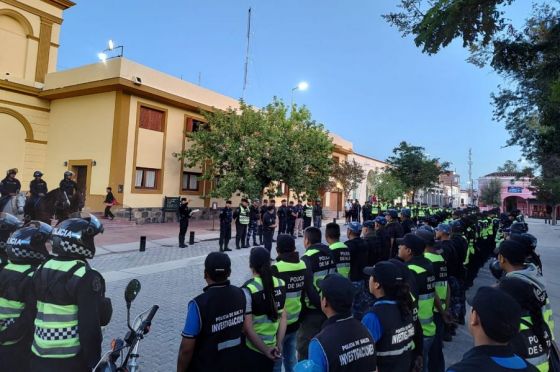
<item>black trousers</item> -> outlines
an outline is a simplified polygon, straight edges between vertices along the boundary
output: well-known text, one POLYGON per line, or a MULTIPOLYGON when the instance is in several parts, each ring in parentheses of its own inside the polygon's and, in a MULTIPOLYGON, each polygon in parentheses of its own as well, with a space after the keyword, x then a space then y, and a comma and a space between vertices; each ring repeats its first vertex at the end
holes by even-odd
POLYGON ((248 226, 249 225, 245 224, 236 223, 236 248, 245 248, 246 246, 246 242, 247 230, 248 226))
POLYGON ((242 362, 244 372, 272 372, 274 365, 274 361, 273 361, 260 352, 254 351, 246 346, 244 347, 242 362))
POLYGON ((311 226, 312 218, 310 217, 303 217, 303 227, 304 231, 307 227, 311 226))
POLYGON ((114 216, 111 211, 112 206, 106 206, 104 212, 104 217, 107 217, 114 218, 114 216))
POLYGON ((187 220, 180 220, 179 242, 180 247, 181 246, 185 245, 185 238, 188 228, 189 221, 187 220))
POLYGON ((287 226, 286 233, 293 236, 294 234, 295 223, 295 219, 293 219, 289 218, 287 221, 287 226))
POLYGON ((436 325, 436 334, 431 348, 429 353, 428 364, 428 370, 431 372, 444 372, 445 368, 445 364, 443 352, 443 344, 444 322, 442 316, 438 312, 434 312, 434 321, 436 325))
POLYGON ((263 229, 263 243, 265 248, 270 252, 272 249, 272 243, 274 231, 274 229, 263 229))
POLYGON ((219 243, 220 251, 225 248, 228 248, 229 242, 231 238, 231 224, 221 224, 220 229, 219 243))
POLYGON ((278 234, 285 234, 287 230, 287 219, 283 218, 284 219, 279 219, 279 229, 278 234))
POLYGON ((257 220, 251 220, 248 226, 248 229, 246 241, 246 245, 248 246, 250 245, 251 235, 253 239, 253 245, 257 245, 257 239, 256 241, 258 231, 257 220))
POLYGON ((83 372, 91 372, 91 369, 87 367, 86 363, 79 355, 75 357, 71 358, 41 358, 36 356, 32 353, 31 360, 31 372, 58 372, 62 371, 83 372))
POLYGON ((0 346, 0 366, 2 371, 17 372, 30 372, 31 343, 31 341, 29 342, 21 342, 13 345, 7 346, 0 346))

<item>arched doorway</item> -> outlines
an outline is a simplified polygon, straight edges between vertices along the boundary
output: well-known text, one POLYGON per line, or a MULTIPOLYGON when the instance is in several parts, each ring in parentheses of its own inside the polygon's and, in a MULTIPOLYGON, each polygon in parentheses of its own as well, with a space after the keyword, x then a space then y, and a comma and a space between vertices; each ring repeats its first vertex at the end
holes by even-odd
POLYGON ((13 116, 0 112, 0 129, 2 133, 2 153, 0 157, 0 178, 3 178, 6 171, 11 168, 17 168, 21 171, 24 165, 25 143, 27 136, 25 128, 20 121, 13 116))
POLYGON ((521 211, 523 214, 527 214, 528 210, 528 205, 527 201, 523 198, 518 196, 507 196, 503 201, 503 208, 506 212, 510 212, 517 209, 521 211))

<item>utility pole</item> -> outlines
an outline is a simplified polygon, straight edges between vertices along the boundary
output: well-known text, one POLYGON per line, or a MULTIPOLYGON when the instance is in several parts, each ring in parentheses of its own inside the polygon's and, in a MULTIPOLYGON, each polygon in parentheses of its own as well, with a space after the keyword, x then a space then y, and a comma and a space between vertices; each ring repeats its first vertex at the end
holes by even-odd
POLYGON ((251 22, 251 8, 249 8, 248 13, 247 37, 246 55, 244 69, 244 78, 243 85, 242 98, 245 98, 245 94, 247 85, 248 77, 248 68, 249 58, 250 44, 251 22))

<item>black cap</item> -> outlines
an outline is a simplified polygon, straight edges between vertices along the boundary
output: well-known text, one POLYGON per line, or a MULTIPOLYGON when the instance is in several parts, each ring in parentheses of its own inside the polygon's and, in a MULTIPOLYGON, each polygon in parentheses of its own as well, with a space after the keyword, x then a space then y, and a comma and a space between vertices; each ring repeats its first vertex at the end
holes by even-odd
POLYGON ((375 226, 375 221, 371 220, 366 220, 368 221, 364 221, 363 226, 363 227, 370 228, 374 228, 375 226))
POLYGON ((526 247, 517 241, 512 240, 508 239, 501 243, 498 249, 498 254, 501 254, 507 261, 513 265, 520 265, 524 263, 528 255, 528 251, 526 247))
POLYGON ((504 291, 496 288, 488 287, 481 287, 469 303, 477 313, 480 319, 481 325, 484 331, 489 338, 500 343, 507 343, 517 335, 519 328, 521 312, 521 308, 517 301, 504 291))
POLYGON ((426 246, 432 247, 435 245, 435 241, 434 234, 429 230, 420 228, 415 231, 415 235, 419 237, 425 242, 426 246))
POLYGON ((399 269, 396 265, 391 262, 387 261, 381 261, 373 266, 364 268, 363 273, 370 276, 374 277, 376 281, 382 285, 382 287, 389 287, 393 286, 396 282, 403 279, 400 275, 399 269))
POLYGON ((296 251, 295 240, 291 235, 287 234, 279 234, 277 238, 277 249, 278 253, 287 253, 296 251))
POLYGON ((231 261, 228 255, 224 253, 220 252, 212 252, 207 255, 204 265, 206 272, 211 275, 225 275, 231 271, 231 261))
POLYGON ((397 238, 397 245, 404 245, 411 250, 414 256, 418 256, 423 254, 426 244, 421 238, 417 236, 412 233, 408 233, 402 238, 397 238))
POLYGON ((251 249, 249 261, 250 261, 250 267, 255 268, 261 267, 268 262, 269 263, 270 263, 271 257, 270 258, 270 253, 266 248, 262 247, 256 247, 251 249))
POLYGON ((331 307, 338 313, 347 313, 351 311, 355 294, 355 290, 350 280, 336 273, 332 274, 328 274, 323 280, 318 281, 318 285, 321 290, 322 296, 326 298, 331 307))
POLYGON ((385 214, 385 216, 389 215, 390 216, 393 218, 398 218, 398 214, 397 210, 393 209, 389 209, 385 214))

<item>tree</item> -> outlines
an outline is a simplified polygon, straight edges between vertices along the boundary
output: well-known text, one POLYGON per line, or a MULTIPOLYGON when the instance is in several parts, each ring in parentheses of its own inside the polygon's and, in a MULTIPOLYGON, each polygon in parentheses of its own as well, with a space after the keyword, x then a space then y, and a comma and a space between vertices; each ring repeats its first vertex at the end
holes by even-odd
POLYGON ((368 186, 370 189, 370 195, 375 195, 379 199, 383 201, 391 202, 404 196, 406 192, 404 185, 396 178, 395 178, 391 172, 386 171, 384 172, 372 172, 368 178, 368 186))
POLYGON ((319 188, 328 186, 331 167, 332 141, 322 125, 312 120, 310 112, 304 107, 295 107, 289 115, 285 105, 277 99, 259 111, 241 101, 239 110, 230 109, 223 111, 204 112, 206 121, 197 132, 192 133, 190 144, 184 152, 174 155, 179 159, 183 159, 186 167, 201 166, 203 174, 200 178, 208 180, 220 179, 208 196, 226 198, 237 192, 250 197, 261 197, 265 192, 271 196, 275 194, 274 182, 283 182, 298 194, 316 195, 319 188))
POLYGON ((487 184, 481 187, 480 194, 480 200, 484 205, 493 207, 501 205, 501 192, 502 184, 499 179, 491 179, 487 184))
POLYGON ((552 207, 552 224, 556 225, 557 218, 556 211, 559 204, 560 206, 560 176, 556 176, 546 177, 541 176, 535 177, 532 181, 532 187, 531 189, 538 200, 552 207))
POLYGON ((426 53, 434 55, 456 38, 462 39, 464 47, 468 47, 471 53, 470 62, 478 66, 489 65, 506 80, 507 84, 498 87, 498 92, 491 97, 494 108, 493 119, 504 124, 510 135, 507 145, 519 145, 525 158, 537 165, 540 169, 543 184, 555 184, 555 175, 560 174, 560 11, 551 5, 532 0, 534 11, 520 30, 516 29, 507 18, 503 5, 510 5, 514 0, 451 0, 443 1, 421 0, 399 0, 400 11, 388 14, 383 17, 405 35, 413 34, 415 43, 426 53))
POLYGON ((352 191, 357 189, 362 181, 365 179, 365 172, 362 166, 353 159, 350 161, 344 161, 339 163, 335 162, 333 165, 332 176, 336 182, 340 185, 343 191, 344 198, 346 199, 352 191))
POLYGON ((403 141, 393 151, 393 155, 386 160, 391 167, 387 170, 393 177, 400 181, 406 190, 412 192, 412 201, 414 204, 416 194, 419 189, 431 187, 438 182, 439 175, 444 172, 449 165, 449 162, 442 162, 437 158, 431 158, 426 155, 423 147, 411 145, 403 141))
POLYGON ((510 160, 507 160, 503 165, 497 168, 497 171, 500 172, 511 173, 515 173, 519 172, 519 170, 517 165, 518 164, 510 160))

